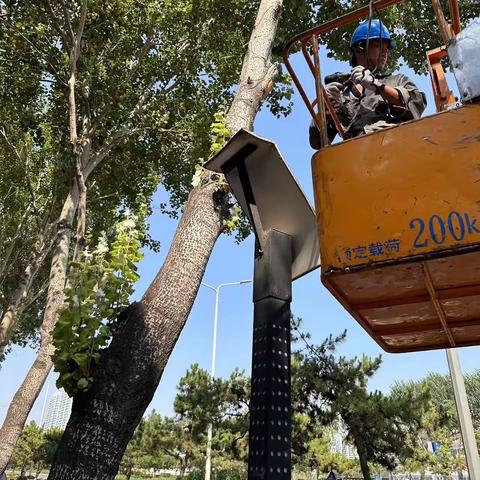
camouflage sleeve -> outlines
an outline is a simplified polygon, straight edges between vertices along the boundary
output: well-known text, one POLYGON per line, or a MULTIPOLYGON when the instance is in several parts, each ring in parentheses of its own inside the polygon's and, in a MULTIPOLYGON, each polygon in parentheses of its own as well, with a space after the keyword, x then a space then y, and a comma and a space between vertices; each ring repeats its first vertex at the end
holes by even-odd
POLYGON ((405 75, 398 75, 396 78, 396 84, 392 85, 400 93, 405 107, 410 113, 412 119, 416 119, 420 118, 427 105, 425 93, 420 91, 416 85, 405 75))
MULTIPOLYGON (((323 147, 321 145, 321 140, 320 133, 313 120, 312 121, 309 128, 309 140, 310 146, 314 149, 318 150, 323 147)), ((332 142, 335 137, 337 133, 333 119, 329 116, 327 116, 327 134, 330 142, 332 142)))
POLYGON ((310 145, 313 149, 317 150, 321 148, 321 144, 320 133, 317 128, 315 124, 312 119, 312 121, 309 128, 309 141, 310 145))

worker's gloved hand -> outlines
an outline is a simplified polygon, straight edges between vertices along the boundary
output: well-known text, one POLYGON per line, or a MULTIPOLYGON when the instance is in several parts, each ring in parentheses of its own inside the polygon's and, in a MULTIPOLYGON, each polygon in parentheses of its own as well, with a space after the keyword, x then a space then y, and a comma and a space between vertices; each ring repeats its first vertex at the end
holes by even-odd
POLYGON ((381 87, 382 83, 374 77, 370 70, 365 67, 358 65, 352 69, 351 74, 351 80, 354 84, 361 85, 366 89, 374 91, 381 87))
POLYGON ((341 83, 337 82, 331 82, 325 86, 325 92, 329 99, 332 104, 333 108, 337 111, 339 110, 342 104, 342 98, 341 94, 344 87, 341 83))

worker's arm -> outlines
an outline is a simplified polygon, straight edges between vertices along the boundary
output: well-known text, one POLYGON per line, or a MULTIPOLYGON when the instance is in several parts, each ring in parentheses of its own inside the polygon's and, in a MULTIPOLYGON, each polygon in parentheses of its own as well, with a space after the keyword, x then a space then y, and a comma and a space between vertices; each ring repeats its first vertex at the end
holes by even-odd
POLYGON ((367 89, 381 93, 387 102, 394 106, 403 107, 406 111, 411 119, 420 118, 426 106, 426 98, 424 93, 418 90, 415 84, 402 74, 394 76, 395 80, 394 84, 387 85, 380 80, 375 78, 373 74, 369 70, 362 66, 357 66, 352 69, 351 78, 357 89, 361 94, 367 89))
MULTIPOLYGON (((321 141, 321 136, 319 130, 316 125, 312 119, 309 129, 309 140, 310 146, 314 149, 318 150, 318 149, 322 148, 321 141)), ((336 136, 337 132, 335 125, 331 116, 327 113, 326 117, 327 125, 327 133, 330 144, 336 136)))
MULTIPOLYGON (((402 106, 404 105, 403 97, 399 91, 395 88, 382 83, 378 80, 378 85, 376 85, 376 90, 382 93, 386 101, 393 105, 402 106)), ((355 85, 355 86, 361 95, 365 88, 360 84, 355 85)))
MULTIPOLYGON (((329 98, 330 102, 338 115, 341 115, 342 93, 341 93, 344 86, 338 82, 331 82, 325 86, 325 93, 329 98)), ((312 148, 317 149, 322 149, 320 132, 313 120, 312 121, 309 130, 309 142, 312 148)), ((338 133, 333 120, 327 108, 326 111, 326 116, 327 134, 330 144, 338 133)))
POLYGON ((394 82, 391 86, 397 90, 401 96, 403 101, 403 105, 407 110, 411 119, 419 119, 427 106, 426 94, 421 91, 418 88, 408 77, 402 74, 396 74, 390 80, 394 82))

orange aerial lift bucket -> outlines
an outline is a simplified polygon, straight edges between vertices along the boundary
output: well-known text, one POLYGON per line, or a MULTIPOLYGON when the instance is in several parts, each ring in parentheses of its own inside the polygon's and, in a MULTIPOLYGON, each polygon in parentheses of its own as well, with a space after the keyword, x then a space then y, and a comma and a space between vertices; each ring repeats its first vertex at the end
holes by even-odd
MULTIPOLYGON (((443 112, 330 146, 324 136, 323 148, 313 156, 312 165, 321 261, 321 278, 324 285, 378 343, 387 352, 404 352, 480 344, 480 103, 470 103, 447 109, 455 100, 446 84, 440 60, 446 53, 443 47, 428 53, 437 108, 443 112)), ((327 99, 323 99, 317 36, 337 27, 368 15, 368 6, 293 38, 283 57, 317 125, 325 128, 325 108, 330 109, 327 99), (288 61, 289 50, 298 41, 302 42, 302 49, 316 80, 317 99, 310 103, 288 61), (310 57, 309 41, 314 60, 310 57)), ((460 31, 456 1, 450 0, 453 27, 446 24, 437 1, 433 1, 444 38, 460 31)), ((381 0, 374 5, 379 10, 398 2, 398 0, 381 0)))

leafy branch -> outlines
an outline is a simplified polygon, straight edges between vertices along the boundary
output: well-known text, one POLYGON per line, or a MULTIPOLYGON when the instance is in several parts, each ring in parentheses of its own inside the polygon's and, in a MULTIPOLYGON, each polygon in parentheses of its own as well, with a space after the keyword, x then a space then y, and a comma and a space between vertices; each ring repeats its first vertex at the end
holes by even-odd
POLYGON ((71 397, 79 390, 87 390, 92 382, 91 374, 93 365, 99 362, 101 357, 100 350, 108 345, 111 338, 114 322, 118 315, 129 303, 129 298, 133 291, 133 285, 138 279, 136 264, 143 256, 140 252, 142 234, 138 227, 143 224, 143 211, 140 218, 126 211, 124 218, 116 226, 116 237, 109 248, 105 234, 101 238, 95 250, 90 253, 86 249, 82 256, 82 261, 73 264, 69 286, 65 291, 66 297, 66 307, 61 311, 53 333, 55 351, 53 358, 55 369, 60 375, 56 386, 64 388, 71 397))

